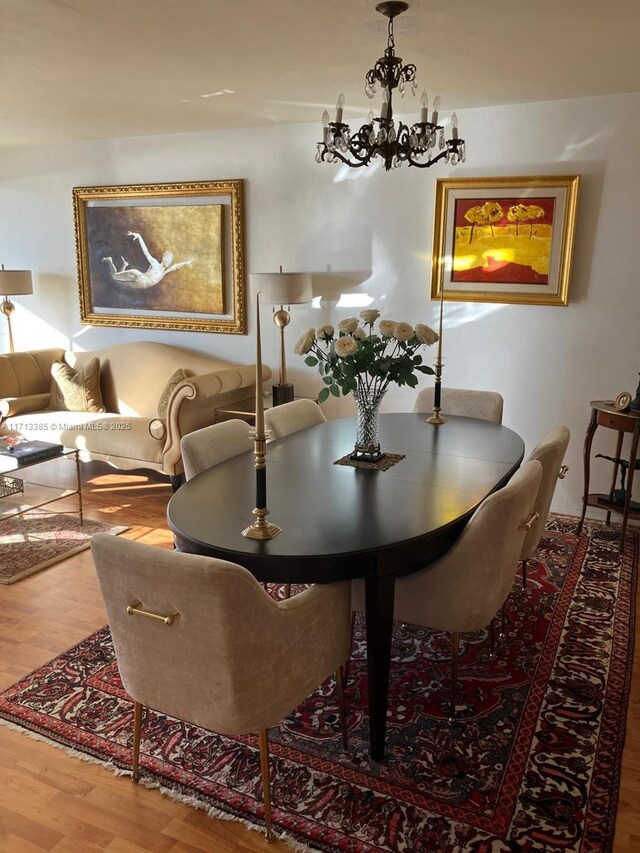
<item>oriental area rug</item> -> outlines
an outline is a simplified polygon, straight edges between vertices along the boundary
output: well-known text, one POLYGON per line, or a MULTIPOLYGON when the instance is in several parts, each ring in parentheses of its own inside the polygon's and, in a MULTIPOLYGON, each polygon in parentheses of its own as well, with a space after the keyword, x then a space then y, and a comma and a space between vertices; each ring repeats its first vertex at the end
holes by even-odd
POLYGON ((116 535, 129 529, 125 526, 115 526, 86 519, 82 525, 77 513, 54 513, 34 508, 23 514, 0 519, 0 584, 11 584, 59 562, 89 547, 91 536, 95 533, 104 532, 116 535))
MULTIPOLYGON (((357 622, 347 686, 350 739, 349 754, 342 751, 333 681, 329 680, 278 727, 270 730, 275 833, 297 850, 336 853, 425 853, 535 851, 609 851, 612 844, 631 670, 639 533, 629 532, 624 556, 618 552, 619 528, 589 522, 581 536, 574 535, 576 520, 554 515, 529 570, 528 594, 521 596, 519 576, 509 601, 505 640, 495 660, 489 659, 486 631, 462 637, 459 683, 458 723, 448 725, 449 644, 445 635, 397 623, 394 630, 386 763, 375 764, 368 757, 366 650, 363 623, 357 622)), ((123 773, 131 767, 133 707, 121 684, 108 629, 104 628, 20 681, 0 696, 1 721, 123 773)), ((216 815, 262 826, 262 808, 258 748, 256 737, 224 737, 149 711, 141 735, 142 783, 216 815)))

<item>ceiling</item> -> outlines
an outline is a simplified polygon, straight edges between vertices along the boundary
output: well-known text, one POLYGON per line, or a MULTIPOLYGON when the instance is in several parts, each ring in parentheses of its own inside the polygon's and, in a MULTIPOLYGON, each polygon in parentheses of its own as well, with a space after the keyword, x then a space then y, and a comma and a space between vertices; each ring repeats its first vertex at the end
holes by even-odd
MULTIPOLYGON (((4 146, 318 121, 324 107, 332 108, 341 90, 346 96, 345 120, 364 118, 373 104, 379 115, 379 97, 372 103, 364 94, 364 75, 386 47, 386 19, 375 11, 375 0, 0 0, 0 143, 4 146)), ((640 91, 640 0, 430 0, 410 0, 410 9, 395 21, 397 55, 417 65, 418 92, 441 93, 444 113, 456 108, 464 127, 464 108, 640 91)), ((398 113, 418 112, 419 100, 408 95, 394 108, 398 113)))

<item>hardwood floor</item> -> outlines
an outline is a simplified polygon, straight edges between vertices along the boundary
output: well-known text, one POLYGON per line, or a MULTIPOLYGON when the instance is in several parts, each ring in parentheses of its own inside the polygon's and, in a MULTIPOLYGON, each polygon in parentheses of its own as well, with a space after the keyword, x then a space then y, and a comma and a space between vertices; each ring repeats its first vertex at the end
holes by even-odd
MULTIPOLYGON (((262 835, 236 822, 215 819, 151 790, 133 785, 128 777, 118 777, 103 767, 82 761, 19 732, 0 727, 0 853, 80 853, 103 850, 113 853, 241 853, 291 850, 283 841, 268 845, 262 835)), ((107 622, 89 551, 84 552, 11 586, 0 586, 0 691, 107 622)), ((165 510, 171 491, 165 478, 145 472, 115 472, 105 465, 83 465, 86 516, 131 527, 123 536, 170 548, 172 539, 165 522, 165 510)), ((614 853, 640 849, 640 655, 635 656, 614 853)), ((41 480, 46 476, 50 483, 73 482, 73 465, 62 460, 45 467, 34 468, 41 480)), ((76 498, 67 499, 71 509, 76 498)))

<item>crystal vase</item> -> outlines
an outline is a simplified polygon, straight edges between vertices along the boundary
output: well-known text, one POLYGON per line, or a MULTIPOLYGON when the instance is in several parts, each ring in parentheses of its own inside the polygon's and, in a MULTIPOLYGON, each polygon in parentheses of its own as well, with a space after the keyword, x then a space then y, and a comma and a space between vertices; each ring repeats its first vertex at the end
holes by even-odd
POLYGON ((359 384, 357 388, 353 393, 357 411, 356 438, 354 450, 350 457, 353 461, 376 462, 385 456, 381 451, 379 437, 379 423, 380 405, 387 389, 369 388, 359 384))

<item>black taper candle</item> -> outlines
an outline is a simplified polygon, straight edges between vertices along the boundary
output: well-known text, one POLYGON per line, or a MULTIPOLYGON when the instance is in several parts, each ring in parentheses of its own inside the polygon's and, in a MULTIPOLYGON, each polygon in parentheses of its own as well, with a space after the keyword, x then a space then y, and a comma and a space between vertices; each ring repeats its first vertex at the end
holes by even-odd
POLYGON ((266 476, 266 467, 256 469, 256 508, 263 509, 267 507, 266 493, 267 489, 266 476))

